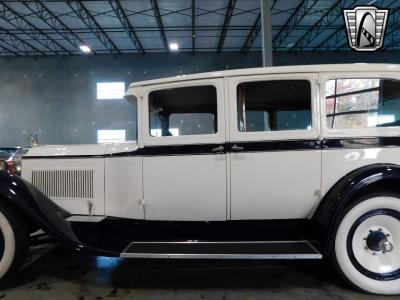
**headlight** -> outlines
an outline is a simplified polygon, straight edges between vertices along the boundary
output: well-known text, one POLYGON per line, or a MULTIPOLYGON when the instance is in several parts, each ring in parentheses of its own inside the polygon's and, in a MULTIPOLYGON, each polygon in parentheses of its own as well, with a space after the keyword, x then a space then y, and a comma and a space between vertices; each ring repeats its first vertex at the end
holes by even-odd
POLYGON ((2 160, 0 160, 0 171, 8 171, 8 165, 6 161, 2 160))

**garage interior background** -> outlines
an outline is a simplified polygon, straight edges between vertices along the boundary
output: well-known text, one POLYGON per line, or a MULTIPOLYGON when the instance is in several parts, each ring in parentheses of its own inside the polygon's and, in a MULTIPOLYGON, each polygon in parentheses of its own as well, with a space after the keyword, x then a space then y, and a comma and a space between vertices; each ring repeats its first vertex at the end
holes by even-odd
MULTIPOLYGON (((124 82, 126 87, 132 82, 162 77, 210 71, 262 66, 262 14, 267 12, 260 8, 260 0, 137 0, 83 1, 21 1, 0 1, 0 146, 28 146, 29 143, 23 135, 27 133, 38 133, 40 144, 98 143, 98 130, 124 130, 126 141, 135 139, 134 107, 121 99, 97 100, 97 84, 104 82, 124 82), (85 53, 83 46, 90 47, 91 53, 85 53)), ((347 0, 261 0, 270 5, 272 44, 274 65, 296 65, 301 64, 370 62, 400 63, 400 1, 382 0, 375 1, 347 0), (357 53, 348 48, 342 13, 342 9, 366 4, 390 9, 384 49, 371 53, 357 53)))

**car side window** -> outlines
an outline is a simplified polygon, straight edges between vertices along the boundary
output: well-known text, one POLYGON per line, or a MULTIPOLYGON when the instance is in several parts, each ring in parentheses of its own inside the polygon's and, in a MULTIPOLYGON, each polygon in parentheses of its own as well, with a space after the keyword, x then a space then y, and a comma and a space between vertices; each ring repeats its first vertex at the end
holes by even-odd
POLYGON ((198 86, 166 89, 154 91, 149 94, 149 101, 150 135, 154 137, 195 135, 212 134, 217 133, 217 91, 215 86, 208 85, 198 86))
POLYGON ((307 80, 275 80, 271 81, 265 81, 247 82, 239 84, 237 88, 238 131, 243 132, 275 131, 296 130, 306 130, 311 128, 312 111, 311 108, 311 83, 307 80))
POLYGON ((358 129, 376 127, 400 126, 400 81, 393 79, 367 78, 350 78, 342 79, 338 78, 327 81, 325 87, 325 97, 326 125, 328 129, 358 129))

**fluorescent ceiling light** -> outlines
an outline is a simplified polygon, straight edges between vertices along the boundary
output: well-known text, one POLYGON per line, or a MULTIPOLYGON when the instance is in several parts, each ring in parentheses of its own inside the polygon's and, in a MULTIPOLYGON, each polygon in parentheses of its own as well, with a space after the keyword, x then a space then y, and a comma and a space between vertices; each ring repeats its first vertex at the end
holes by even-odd
POLYGON ((86 45, 80 45, 80 47, 79 45, 80 49, 82 52, 88 54, 86 53, 91 53, 91 49, 86 45))
POLYGON ((176 43, 170 43, 169 46, 170 50, 173 51, 178 51, 179 49, 179 45, 176 43))

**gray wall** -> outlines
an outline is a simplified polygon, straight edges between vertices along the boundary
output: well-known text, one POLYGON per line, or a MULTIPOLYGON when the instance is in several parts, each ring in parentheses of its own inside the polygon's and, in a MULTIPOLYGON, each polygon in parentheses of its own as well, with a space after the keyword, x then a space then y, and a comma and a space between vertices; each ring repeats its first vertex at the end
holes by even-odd
MULTIPOLYGON (((245 56, 238 53, 225 53, 221 54, 207 53, 198 54, 194 57, 190 54, 148 54, 144 56, 126 55, 116 57, 110 56, 79 56, 66 58, 52 57, 38 59, 26 58, 0 59, 0 146, 24 146, 28 144, 22 134, 38 132, 40 144, 58 144, 97 143, 97 129, 127 129, 127 139, 134 139, 136 130, 133 120, 135 113, 134 107, 123 100, 96 101, 96 82, 124 81, 128 84, 135 81, 207 71, 261 66, 261 54, 256 52, 245 56)), ((385 53, 363 54, 352 52, 344 53, 278 53, 274 55, 275 65, 286 65, 347 62, 385 62, 400 63, 399 53, 385 53)))

